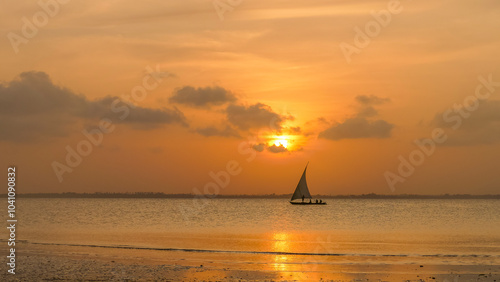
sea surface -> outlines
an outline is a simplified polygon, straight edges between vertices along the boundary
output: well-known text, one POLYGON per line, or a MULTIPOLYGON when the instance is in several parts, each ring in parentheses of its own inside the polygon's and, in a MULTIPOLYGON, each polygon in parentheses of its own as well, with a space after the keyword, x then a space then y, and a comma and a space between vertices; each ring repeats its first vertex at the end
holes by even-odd
POLYGON ((245 260, 255 263, 273 263, 276 268, 284 269, 293 264, 310 260, 323 265, 334 264, 347 264, 416 264, 420 263, 470 265, 500 265, 500 200, 454 199, 327 199, 328 206, 291 206, 286 199, 216 199, 19 199, 17 203, 18 229, 18 238, 34 244, 50 244, 149 250, 163 253, 167 256, 172 252, 181 253, 220 254, 246 256, 245 260))

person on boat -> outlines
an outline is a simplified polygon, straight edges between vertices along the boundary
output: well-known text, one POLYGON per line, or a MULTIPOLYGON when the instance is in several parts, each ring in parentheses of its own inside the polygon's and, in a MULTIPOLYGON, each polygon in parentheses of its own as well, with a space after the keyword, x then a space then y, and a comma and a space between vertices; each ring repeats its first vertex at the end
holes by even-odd
POLYGON ((320 199, 319 203, 322 203, 322 200, 320 199))
POLYGON ((318 204, 318 199, 315 200, 316 204, 318 204))
POLYGON ((311 204, 312 203, 312 199, 310 199, 309 203, 311 204))
POLYGON ((304 202, 304 200, 305 196, 303 194, 302 196, 302 202, 304 202))

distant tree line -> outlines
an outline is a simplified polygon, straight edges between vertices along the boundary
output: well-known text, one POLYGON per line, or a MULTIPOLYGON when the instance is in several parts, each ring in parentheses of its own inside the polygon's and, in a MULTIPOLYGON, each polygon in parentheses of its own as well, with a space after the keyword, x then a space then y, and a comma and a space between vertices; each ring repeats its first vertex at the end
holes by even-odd
MULTIPOLYGON (((159 192, 146 192, 124 193, 97 192, 93 193, 85 193, 65 192, 63 193, 32 193, 18 194, 18 198, 159 198, 170 198, 187 199, 199 197, 199 196, 192 194, 167 194, 159 192)), ((313 199, 500 199, 500 195, 482 195, 460 194, 427 195, 405 194, 390 195, 384 194, 378 194, 370 193, 372 194, 350 195, 315 195, 313 199)), ((205 195, 206 198, 223 199, 238 199, 242 198, 253 199, 282 199, 290 198, 292 194, 276 194, 255 195, 249 195, 245 194, 241 195, 205 195)), ((5 193, 0 197, 8 197, 5 193)))

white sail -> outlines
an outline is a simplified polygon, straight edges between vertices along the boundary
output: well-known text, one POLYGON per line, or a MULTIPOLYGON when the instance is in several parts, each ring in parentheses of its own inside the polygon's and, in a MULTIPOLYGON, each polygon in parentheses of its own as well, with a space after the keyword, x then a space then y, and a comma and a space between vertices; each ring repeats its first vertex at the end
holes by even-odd
POLYGON ((306 167, 298 184, 293 195, 292 196, 291 201, 298 199, 302 199, 302 197, 307 198, 312 198, 309 192, 309 191, 306 180, 306 176, 307 164, 306 167))

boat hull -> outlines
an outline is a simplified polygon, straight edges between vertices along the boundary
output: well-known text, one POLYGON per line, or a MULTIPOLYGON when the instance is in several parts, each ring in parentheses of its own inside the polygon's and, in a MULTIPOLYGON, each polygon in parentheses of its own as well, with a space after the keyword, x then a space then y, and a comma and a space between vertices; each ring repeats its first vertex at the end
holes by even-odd
POLYGON ((328 203, 324 202, 320 203, 310 202, 312 203, 306 202, 291 202, 291 201, 289 202, 293 205, 325 205, 328 203))

